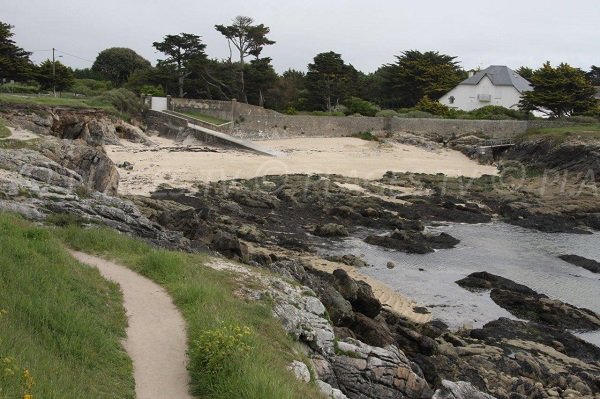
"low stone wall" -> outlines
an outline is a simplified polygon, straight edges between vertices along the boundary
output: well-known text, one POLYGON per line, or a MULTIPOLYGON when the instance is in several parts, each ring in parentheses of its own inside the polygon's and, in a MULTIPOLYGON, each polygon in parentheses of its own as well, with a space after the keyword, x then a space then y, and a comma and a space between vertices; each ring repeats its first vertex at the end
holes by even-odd
POLYGON ((250 140, 290 138, 295 137, 337 137, 348 136, 367 131, 377 135, 399 132, 407 132, 419 135, 434 135, 446 138, 464 135, 476 135, 488 138, 506 138, 525 133, 530 128, 569 126, 570 122, 560 122, 544 120, 521 121, 511 120, 469 120, 455 119, 395 118, 351 116, 346 117, 303 115, 286 115, 257 106, 231 101, 200 100, 192 99, 172 99, 176 111, 195 110, 225 120, 235 120, 235 124, 212 129, 250 140))

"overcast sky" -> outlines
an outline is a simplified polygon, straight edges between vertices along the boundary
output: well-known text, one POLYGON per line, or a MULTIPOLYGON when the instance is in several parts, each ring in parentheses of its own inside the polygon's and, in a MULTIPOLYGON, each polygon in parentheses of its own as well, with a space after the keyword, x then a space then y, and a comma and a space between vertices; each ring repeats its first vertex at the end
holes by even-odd
POLYGON ((167 34, 192 33, 202 36, 211 59, 228 57, 227 41, 214 29, 214 24, 228 24, 236 15, 247 15, 271 28, 270 38, 278 43, 263 50, 263 55, 271 57, 278 73, 290 68, 305 70, 307 65, 317 53, 333 50, 342 54, 345 61, 365 72, 372 72, 382 64, 394 62, 394 56, 405 50, 433 50, 455 56, 463 68, 485 67, 492 64, 539 67, 546 59, 553 63, 566 62, 587 70, 592 65, 600 65, 600 2, 596 0, 511 0, 495 1, 457 0, 451 1, 415 0, 306 0, 294 1, 272 0, 48 0, 0 0, 0 20, 15 26, 15 39, 20 46, 33 53, 35 63, 51 57, 51 52, 45 51, 53 47, 80 58, 63 55, 62 62, 73 67, 89 67, 100 50, 111 47, 130 47, 153 63, 162 56, 153 49, 152 44, 167 34))

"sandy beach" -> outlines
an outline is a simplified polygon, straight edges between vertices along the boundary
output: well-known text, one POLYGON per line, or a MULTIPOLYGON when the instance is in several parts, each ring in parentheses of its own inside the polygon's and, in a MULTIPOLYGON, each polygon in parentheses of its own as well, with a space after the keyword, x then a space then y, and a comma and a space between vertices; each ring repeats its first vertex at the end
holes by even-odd
POLYGON ((280 153, 278 157, 263 156, 246 152, 221 149, 217 152, 197 152, 171 151, 178 144, 168 139, 152 137, 157 146, 153 147, 125 142, 120 146, 113 145, 105 146, 108 155, 117 164, 127 161, 134 165, 131 171, 120 169, 121 178, 119 190, 121 194, 149 194, 161 184, 167 184, 173 187, 190 187, 196 182, 205 182, 270 175, 305 173, 341 174, 345 176, 379 180, 386 171, 426 173, 443 173, 449 176, 477 177, 483 174, 496 174, 496 167, 480 165, 458 152, 449 150, 430 151, 423 148, 403 144, 371 142, 355 138, 300 138, 255 142, 260 146, 272 149, 280 153))

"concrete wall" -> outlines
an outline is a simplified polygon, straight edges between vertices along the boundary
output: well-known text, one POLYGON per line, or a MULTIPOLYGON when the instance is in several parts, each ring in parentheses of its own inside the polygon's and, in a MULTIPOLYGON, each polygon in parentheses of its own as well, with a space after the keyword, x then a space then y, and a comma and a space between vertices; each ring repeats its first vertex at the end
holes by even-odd
POLYGON ((236 120, 243 120, 254 117, 270 115, 278 115, 277 112, 260 107, 235 101, 202 100, 181 98, 173 98, 172 103, 176 111, 196 110, 208 115, 227 121, 236 120))
POLYGON ((477 85, 459 85, 440 98, 439 102, 449 107, 467 111, 471 111, 488 105, 501 106, 512 109, 518 109, 518 104, 521 98, 521 94, 512 86, 495 86, 486 75, 477 85), (481 101, 477 98, 479 94, 491 95, 490 101, 481 101), (450 103, 450 97, 454 97, 454 103, 450 103))

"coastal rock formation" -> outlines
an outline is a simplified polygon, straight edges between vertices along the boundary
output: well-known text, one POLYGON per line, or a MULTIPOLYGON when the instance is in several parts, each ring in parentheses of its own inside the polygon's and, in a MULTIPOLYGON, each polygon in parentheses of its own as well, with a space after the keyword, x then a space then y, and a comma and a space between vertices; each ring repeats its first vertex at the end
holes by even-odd
POLYGON ((467 277, 456 282, 460 286, 472 290, 491 290, 490 296, 497 304, 510 312, 517 317, 559 328, 582 330, 593 330, 600 329, 600 316, 590 310, 576 307, 558 300, 552 299, 529 288, 505 278, 485 272, 473 273, 467 277))
POLYGON ((594 273, 600 273, 600 262, 590 259, 585 258, 577 255, 562 255, 558 257, 567 262, 577 266, 581 267, 590 271, 594 273))

